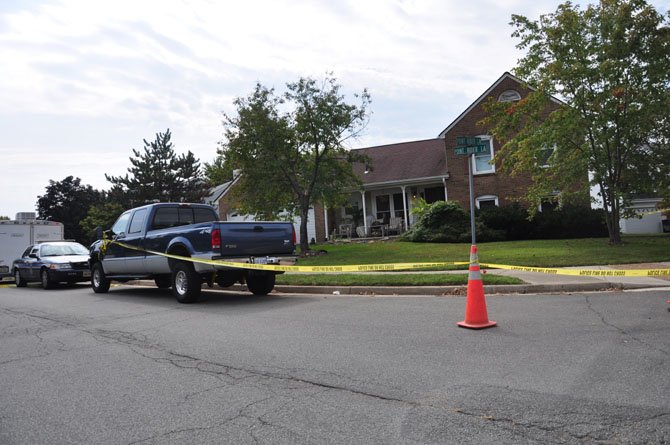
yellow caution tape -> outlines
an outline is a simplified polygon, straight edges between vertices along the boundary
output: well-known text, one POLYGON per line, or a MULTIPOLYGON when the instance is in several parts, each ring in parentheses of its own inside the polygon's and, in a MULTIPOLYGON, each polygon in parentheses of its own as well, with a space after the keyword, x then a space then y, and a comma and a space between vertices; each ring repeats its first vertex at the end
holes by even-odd
POLYGON ((670 209, 666 208, 667 209, 661 209, 650 211, 644 211, 644 210, 636 212, 637 215, 639 215, 643 216, 655 214, 660 213, 670 212, 670 209))
POLYGON ((531 272, 535 272, 549 274, 575 276, 612 276, 616 277, 621 276, 647 277, 670 276, 670 269, 651 269, 629 270, 607 270, 585 269, 544 268, 521 266, 515 266, 487 263, 480 263, 480 267, 531 272))
MULTIPOLYGON (((106 241, 105 244, 114 243, 122 247, 151 254, 179 260, 216 266, 234 268, 283 272, 324 273, 386 271, 413 270, 458 265, 468 265, 470 262, 427 262, 405 263, 342 265, 318 266, 298 266, 244 263, 219 260, 210 260, 169 254, 143 249, 117 241, 106 241)), ((579 269, 549 268, 507 265, 488 263, 479 263, 480 267, 487 268, 572 276, 617 277, 623 276, 642 277, 653 277, 670 276, 670 269, 611 270, 579 269)))
POLYGON ((413 270, 448 266, 455 265, 466 265, 470 263, 466 262, 433 262, 374 264, 348 265, 316 266, 297 266, 262 264, 256 264, 217 260, 210 260, 169 254, 153 251, 143 249, 117 241, 109 241, 122 247, 151 254, 179 260, 216 266, 223 266, 233 268, 286 272, 329 273, 350 272, 386 271, 409 270, 413 270))

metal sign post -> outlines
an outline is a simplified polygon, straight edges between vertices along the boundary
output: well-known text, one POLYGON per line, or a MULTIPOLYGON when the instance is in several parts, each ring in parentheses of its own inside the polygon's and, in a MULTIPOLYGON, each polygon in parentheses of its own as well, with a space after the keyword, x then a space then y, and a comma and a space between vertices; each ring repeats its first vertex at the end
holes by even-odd
POLYGON ((474 210, 475 206, 474 192, 473 181, 473 169, 475 160, 474 158, 475 156, 473 152, 468 158, 469 178, 470 209, 471 235, 471 243, 473 246, 476 245, 475 220, 475 214, 474 210))
POLYGON ((475 160, 475 154, 486 152, 489 148, 488 144, 483 144, 481 138, 475 137, 457 137, 457 144, 459 145, 455 150, 455 155, 468 155, 469 184, 470 204, 471 236, 472 234, 472 246, 476 245, 475 218, 475 204, 473 178, 473 171, 475 160))

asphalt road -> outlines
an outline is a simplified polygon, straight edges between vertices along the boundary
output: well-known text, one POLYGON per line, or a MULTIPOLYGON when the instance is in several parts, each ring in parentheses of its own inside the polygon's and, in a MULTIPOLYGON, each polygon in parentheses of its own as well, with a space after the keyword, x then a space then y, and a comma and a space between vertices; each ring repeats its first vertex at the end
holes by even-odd
POLYGON ((45 291, 40 288, 0 287, 0 444, 293 443, 670 443, 670 316, 667 292, 647 292, 504 296, 488 297, 489 316, 499 325, 481 332, 457 328, 456 323, 464 318, 464 297, 365 297, 282 295, 255 297, 245 294, 207 292, 204 301, 195 305, 179 305, 168 292, 151 288, 117 287, 100 296, 83 286, 45 291))

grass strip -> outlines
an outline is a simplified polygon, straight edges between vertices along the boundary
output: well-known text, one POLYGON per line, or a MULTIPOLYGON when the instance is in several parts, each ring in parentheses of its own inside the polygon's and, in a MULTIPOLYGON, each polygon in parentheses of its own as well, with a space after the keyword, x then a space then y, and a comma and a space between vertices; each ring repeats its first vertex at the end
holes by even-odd
MULTIPOLYGON (((284 274, 276 276, 276 284, 281 285, 332 286, 446 286, 466 285, 468 281, 468 274, 284 274)), ((512 277, 488 274, 483 274, 483 283, 489 285, 524 284, 522 280, 512 277)))
MULTIPOLYGON (((609 244, 606 238, 569 239, 565 240, 534 240, 482 243, 478 244, 480 262, 540 267, 556 267, 661 262, 670 261, 670 233, 645 236, 624 236, 622 245, 614 246, 609 244)), ((468 261, 469 257, 470 245, 463 243, 416 243, 396 241, 365 243, 325 244, 312 246, 313 251, 324 250, 328 253, 300 259, 299 265, 315 265, 366 264, 411 262, 468 261)), ((458 267, 447 267, 443 269, 458 269, 458 267)))

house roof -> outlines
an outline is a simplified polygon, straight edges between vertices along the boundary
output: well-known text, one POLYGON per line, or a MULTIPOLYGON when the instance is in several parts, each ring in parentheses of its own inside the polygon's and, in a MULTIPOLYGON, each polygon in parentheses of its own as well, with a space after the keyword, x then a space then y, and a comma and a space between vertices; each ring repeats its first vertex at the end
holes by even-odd
POLYGON ((446 162, 446 151, 443 139, 434 139, 414 141, 364 148, 356 150, 370 158, 371 162, 366 174, 366 165, 360 163, 354 164, 354 171, 365 185, 382 184, 396 182, 406 182, 413 179, 420 179, 448 177, 446 162))
MULTIPOLYGON (((467 108, 438 135, 439 138, 444 138, 446 134, 477 106, 502 82, 506 79, 510 79, 523 86, 531 90, 535 89, 527 85, 524 81, 508 72, 504 72, 498 79, 467 108)), ((557 104, 563 104, 563 102, 550 95, 550 99, 557 104)))
POLYGON ((239 175, 232 180, 214 187, 210 189, 209 195, 203 198, 203 202, 212 205, 216 205, 221 197, 228 191, 235 182, 239 179, 239 175))

